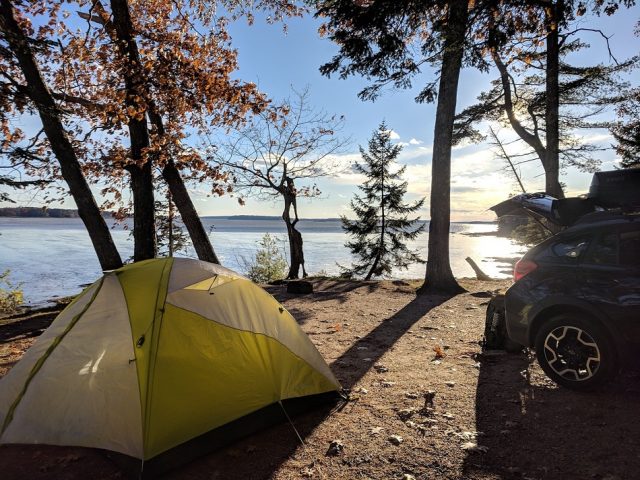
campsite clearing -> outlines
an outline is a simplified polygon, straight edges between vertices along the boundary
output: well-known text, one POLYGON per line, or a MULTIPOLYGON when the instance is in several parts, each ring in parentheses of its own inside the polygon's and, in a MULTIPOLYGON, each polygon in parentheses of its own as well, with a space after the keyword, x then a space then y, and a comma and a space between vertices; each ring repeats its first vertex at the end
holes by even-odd
MULTIPOLYGON (((633 372, 621 375, 606 391, 587 394, 560 389, 550 382, 527 354, 481 354, 480 344, 489 293, 505 288, 509 282, 461 281, 469 293, 450 298, 433 296, 415 297, 416 283, 401 281, 362 282, 314 280, 313 295, 288 295, 284 286, 267 287, 300 323, 345 388, 351 388, 351 401, 340 409, 320 409, 292 420, 305 443, 303 447, 288 422, 259 433, 169 473, 167 479, 410 479, 549 479, 572 478, 609 480, 635 478, 640 467, 640 376, 633 372)), ((0 446, 2 479, 86 478, 105 479, 123 478, 121 471, 99 451, 79 448, 36 446, 0 446)), ((55 314, 39 313, 0 321, 0 376, 7 372, 55 314)))

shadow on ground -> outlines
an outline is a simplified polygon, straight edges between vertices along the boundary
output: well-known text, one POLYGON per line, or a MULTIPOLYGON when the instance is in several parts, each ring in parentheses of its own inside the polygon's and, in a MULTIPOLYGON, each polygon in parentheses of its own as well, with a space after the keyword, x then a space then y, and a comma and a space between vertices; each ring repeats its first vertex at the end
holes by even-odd
MULTIPOLYGON (((283 417, 283 423, 264 431, 252 435, 222 450, 210 454, 167 474, 163 478, 176 480, 181 479, 231 479, 269 479, 275 471, 299 449, 300 442, 295 432, 283 417)), ((7 480, 20 478, 47 479, 51 478, 80 479, 87 478, 87 468, 92 464, 91 478, 98 480, 122 478, 122 474, 99 450, 64 447, 34 446, 2 446, 0 450, 0 465, 11 464, 11 468, 2 470, 2 478, 7 480)), ((447 301, 451 297, 441 296, 416 296, 397 312, 389 317, 381 320, 380 324, 366 335, 356 340, 331 366, 344 388, 351 389, 395 343, 419 320, 433 308, 447 301)), ((325 281, 318 289, 317 282, 313 301, 334 300, 345 301, 348 293, 357 290, 368 293, 378 288, 379 283, 345 282, 325 281)), ((334 407, 329 406, 297 417, 293 421, 297 431, 304 441, 331 413, 334 407)), ((269 291, 281 301, 285 301, 290 296, 281 286, 269 287, 269 291)), ((412 288, 405 281, 393 285, 400 289, 412 288)), ((32 325, 33 335, 39 335, 40 325, 32 325)), ((29 327, 25 324, 23 333, 28 334, 29 327)), ((301 324, 305 321, 294 315, 301 324)), ((15 336, 13 331, 8 338, 15 336)))
POLYGON ((631 371, 622 375, 600 392, 580 393, 557 387, 544 376, 538 367, 529 363, 535 361, 523 354, 484 358, 480 372, 476 396, 476 431, 484 433, 478 437, 478 444, 489 449, 484 453, 470 453, 465 462, 465 474, 470 478, 551 480, 580 479, 623 480, 637 478, 640 469, 640 375, 631 371))
POLYGON ((5 343, 22 338, 30 338, 39 336, 50 325, 53 320, 62 310, 62 306, 57 306, 44 309, 34 314, 20 314, 14 315, 0 319, 0 343, 5 343))
MULTIPOLYGON (((268 430, 253 435, 229 448, 211 454, 167 476, 171 479, 266 479, 297 451, 300 445, 295 433, 289 424, 284 423, 268 430), (249 455, 251 461, 241 461, 249 455)), ((332 369, 344 388, 350 389, 370 370, 378 359, 390 348, 419 320, 433 308, 447 301, 450 297, 419 296, 414 298, 399 311, 383 321, 367 335, 359 339, 331 364, 332 369)), ((331 409, 325 409, 294 418, 295 426, 303 440, 313 432, 331 413, 331 409)))
MULTIPOLYGON (((313 300, 319 302, 332 300, 336 300, 341 303, 346 302, 348 294, 355 291, 365 294, 372 293, 381 287, 381 281, 358 281, 342 280, 320 279, 308 279, 314 285, 314 293, 307 295, 313 296, 313 300)), ((287 293, 285 283, 278 285, 269 285, 264 288, 270 293, 278 298, 279 301, 283 302, 289 299, 298 297, 300 294, 295 294, 287 293)))

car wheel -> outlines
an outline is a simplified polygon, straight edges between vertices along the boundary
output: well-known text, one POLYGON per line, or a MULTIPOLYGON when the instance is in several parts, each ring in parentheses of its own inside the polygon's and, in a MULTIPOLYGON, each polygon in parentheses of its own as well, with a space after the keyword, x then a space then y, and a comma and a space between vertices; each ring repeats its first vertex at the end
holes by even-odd
POLYGON ((616 371, 616 355, 608 334, 598 323, 590 319, 571 314, 564 314, 552 318, 543 324, 536 336, 535 348, 538 361, 542 369, 553 381, 562 386, 578 390, 589 390, 601 385, 611 379, 616 371))

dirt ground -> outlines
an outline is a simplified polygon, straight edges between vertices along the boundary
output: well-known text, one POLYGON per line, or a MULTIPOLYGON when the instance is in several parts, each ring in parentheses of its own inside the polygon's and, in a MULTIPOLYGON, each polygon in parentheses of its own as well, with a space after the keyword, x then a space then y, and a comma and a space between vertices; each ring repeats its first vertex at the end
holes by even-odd
MULTIPOLYGON (((285 293, 283 285, 268 288, 298 320, 345 387, 351 390, 351 400, 340 408, 317 410, 292 420, 305 445, 287 422, 252 436, 167 474, 165 479, 422 479, 426 480, 569 479, 629 480, 640 478, 640 375, 636 372, 623 373, 603 391, 585 394, 560 389, 547 379, 529 354, 482 354, 479 344, 484 326, 485 308, 491 293, 506 286, 506 282, 461 281, 469 293, 453 297, 415 296, 415 284, 402 281, 362 282, 315 281, 315 294, 294 296, 285 293), (435 392, 432 408, 424 409, 427 391, 435 392), (344 446, 334 455, 326 454, 334 440, 344 446)), ((0 477, 4 479, 124 479, 124 474, 100 451, 79 448, 35 446, 1 446, 0 451, 0 477)), ((0 321, 0 375, 4 375, 47 324, 54 312, 45 312, 36 316, 0 321)))

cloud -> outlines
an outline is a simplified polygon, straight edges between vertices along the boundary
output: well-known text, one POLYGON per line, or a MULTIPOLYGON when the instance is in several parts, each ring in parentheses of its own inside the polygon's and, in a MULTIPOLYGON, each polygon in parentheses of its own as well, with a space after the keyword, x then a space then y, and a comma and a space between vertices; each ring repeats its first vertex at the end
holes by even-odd
POLYGON ((401 138, 399 134, 393 130, 387 130, 386 133, 387 131, 390 135, 389 139, 390 138, 392 140, 397 140, 401 138))
POLYGON ((412 138, 409 142, 409 144, 414 145, 419 145, 423 143, 425 143, 421 140, 417 140, 419 139, 412 138))

